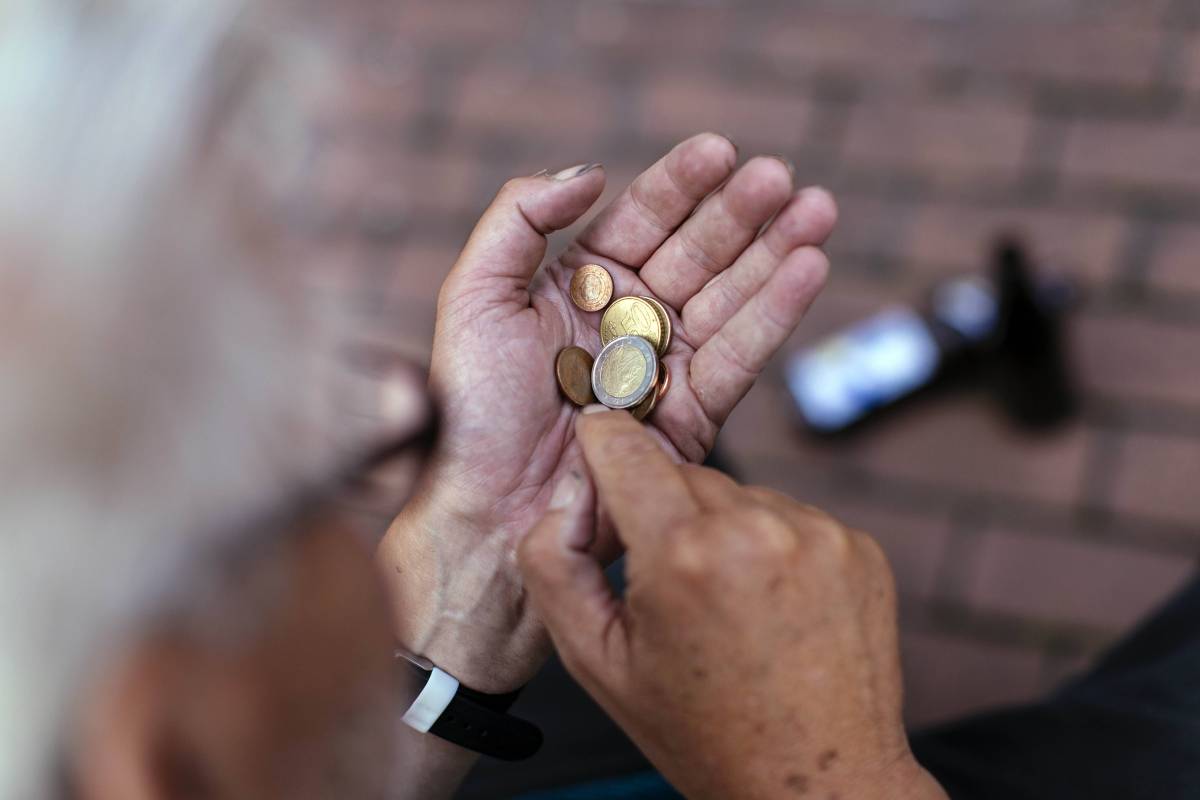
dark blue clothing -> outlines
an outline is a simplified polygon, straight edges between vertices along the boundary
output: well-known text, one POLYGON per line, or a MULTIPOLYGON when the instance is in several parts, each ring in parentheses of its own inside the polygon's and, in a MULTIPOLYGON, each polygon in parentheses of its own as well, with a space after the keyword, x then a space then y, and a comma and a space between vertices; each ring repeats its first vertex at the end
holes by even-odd
MULTIPOLYGON (((1094 668, 1037 703, 985 714, 911 735, 912 748, 919 761, 941 782, 953 800, 1195 800, 1200 797, 1200 583, 1198 579, 1099 661, 1094 668)), ((664 800, 681 797, 654 771, 642 772, 522 795, 520 800, 664 800)))

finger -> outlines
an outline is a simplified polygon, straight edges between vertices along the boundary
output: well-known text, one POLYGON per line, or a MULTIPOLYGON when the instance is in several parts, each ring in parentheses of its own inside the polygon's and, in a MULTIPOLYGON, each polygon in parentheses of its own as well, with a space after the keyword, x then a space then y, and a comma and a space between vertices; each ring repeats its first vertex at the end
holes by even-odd
POLYGON ((721 189, 706 200, 692 217, 652 255, 640 272, 641 280, 662 300, 678 310, 715 276, 728 267, 756 237, 763 225, 783 207, 792 193, 792 177, 790 169, 782 160, 770 157, 758 157, 748 162, 721 189))
POLYGON ((518 561, 529 595, 564 661, 576 676, 598 674, 610 657, 620 655, 608 649, 622 646, 619 602, 613 594, 599 562, 586 550, 595 518, 586 499, 585 480, 577 473, 571 473, 557 487, 549 512, 521 542, 518 552, 518 561))
POLYGON ((592 164, 568 169, 556 174, 512 179, 505 184, 479 221, 445 283, 441 301, 451 300, 466 289, 475 292, 487 287, 498 299, 528 302, 527 289, 530 280, 540 265, 547 247, 546 236, 575 222, 593 205, 603 191, 605 180, 604 172, 600 165, 592 164))
POLYGON ((596 486, 600 503, 611 517, 623 542, 630 549, 653 540, 682 520, 695 514, 699 507, 680 471, 653 436, 627 412, 607 410, 595 406, 587 408, 576 423, 576 434, 596 486))
POLYGON ((741 487, 729 476, 716 470, 693 464, 683 464, 680 470, 694 498, 704 510, 718 510, 737 506, 745 501, 744 493, 741 487))
POLYGON ((701 346, 759 291, 791 251, 803 246, 821 246, 831 234, 837 219, 837 207, 831 195, 822 188, 810 187, 794 195, 761 236, 747 248, 730 268, 721 273, 686 303, 682 311, 682 323, 689 342, 696 347, 701 346))
POLYGON ((760 290, 723 326, 697 350, 691 361, 690 378, 706 414, 717 424, 722 424, 736 404, 749 389, 766 363, 791 334, 823 286, 828 272, 828 260, 822 251, 814 247, 805 247, 792 252, 772 274, 760 290))
POLYGON ((737 150, 727 138, 712 133, 703 133, 684 141, 637 178, 620 196, 591 222, 579 239, 579 244, 588 251, 635 268, 640 267, 694 210, 700 202, 728 178, 737 161, 737 150))

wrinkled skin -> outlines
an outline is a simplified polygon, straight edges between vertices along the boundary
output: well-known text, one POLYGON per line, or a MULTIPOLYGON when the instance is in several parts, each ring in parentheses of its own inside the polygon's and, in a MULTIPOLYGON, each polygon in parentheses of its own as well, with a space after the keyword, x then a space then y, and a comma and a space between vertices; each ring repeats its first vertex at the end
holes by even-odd
POLYGON ((742 487, 714 469, 672 463, 653 439, 625 413, 602 410, 582 416, 576 426, 588 471, 627 548, 625 596, 615 598, 597 560, 584 547, 592 519, 583 501, 582 484, 557 492, 549 514, 521 543, 520 558, 529 591, 567 668, 676 787, 691 800, 773 800, 786 797, 855 798, 859 800, 947 800, 943 791, 912 757, 902 721, 900 668, 893 578, 883 553, 869 536, 849 529, 824 513, 767 489, 742 487))
MULTIPOLYGON (((509 181, 484 215, 440 292, 430 383, 443 409, 444 427, 439 451, 422 489, 396 521, 380 549, 381 568, 391 584, 398 638, 481 690, 501 691, 520 685, 534 673, 548 646, 539 621, 527 606, 514 555, 519 540, 544 515, 557 484, 583 467, 573 425, 580 410, 559 393, 553 369, 557 352, 572 344, 598 354, 600 313, 584 313, 570 302, 568 287, 574 270, 587 263, 601 263, 613 276, 616 297, 640 293, 659 298, 671 313, 675 336, 664 360, 672 375, 671 388, 645 423, 674 460, 700 462, 711 448, 722 423, 796 325, 822 286, 829 266, 820 247, 833 228, 837 212, 829 195, 818 188, 795 192, 789 166, 777 158, 753 158, 736 172, 737 152, 728 139, 705 133, 682 143, 643 174, 592 221, 562 254, 538 270, 546 251, 546 235, 575 223, 596 201, 605 187, 604 169, 584 167, 509 181)), ((592 549, 609 559, 618 552, 614 537, 601 534, 592 549)))

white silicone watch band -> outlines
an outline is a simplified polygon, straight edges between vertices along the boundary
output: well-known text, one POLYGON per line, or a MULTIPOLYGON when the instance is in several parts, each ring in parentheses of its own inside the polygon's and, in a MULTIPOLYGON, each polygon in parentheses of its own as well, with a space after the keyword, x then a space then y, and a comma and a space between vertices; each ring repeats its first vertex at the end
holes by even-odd
POLYGON ((438 668, 434 667, 427 682, 410 707, 403 716, 403 722, 419 732, 426 733, 437 721, 455 696, 459 688, 459 681, 438 668))

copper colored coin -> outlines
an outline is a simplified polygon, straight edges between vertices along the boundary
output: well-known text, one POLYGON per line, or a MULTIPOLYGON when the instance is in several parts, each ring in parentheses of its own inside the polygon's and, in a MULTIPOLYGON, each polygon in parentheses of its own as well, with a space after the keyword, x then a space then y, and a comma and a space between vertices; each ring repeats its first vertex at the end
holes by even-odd
POLYGON ((660 373, 658 385, 656 393, 659 401, 663 398, 669 389, 671 381, 671 373, 665 364, 660 363, 660 373))
POLYGON ((660 392, 657 388, 648 394, 645 399, 631 410, 632 416, 638 420, 642 420, 649 416, 655 408, 660 398, 660 392))
POLYGON ((664 305, 656 299, 648 296, 641 296, 641 298, 652 305, 657 313, 660 321, 661 328, 663 332, 661 340, 657 347, 657 351, 660 356, 665 354, 670 344, 672 333, 672 326, 669 314, 668 314, 664 305))
POLYGON ((612 298, 614 287, 613 281, 609 272, 599 265, 590 264, 577 269, 572 278, 570 286, 570 295, 573 302, 576 306, 585 311, 592 312, 600 311, 606 307, 612 298))
POLYGON ((556 375, 560 389, 577 406, 585 406, 596 402, 591 386, 593 359, 587 351, 577 346, 572 346, 561 350, 556 359, 556 375))

